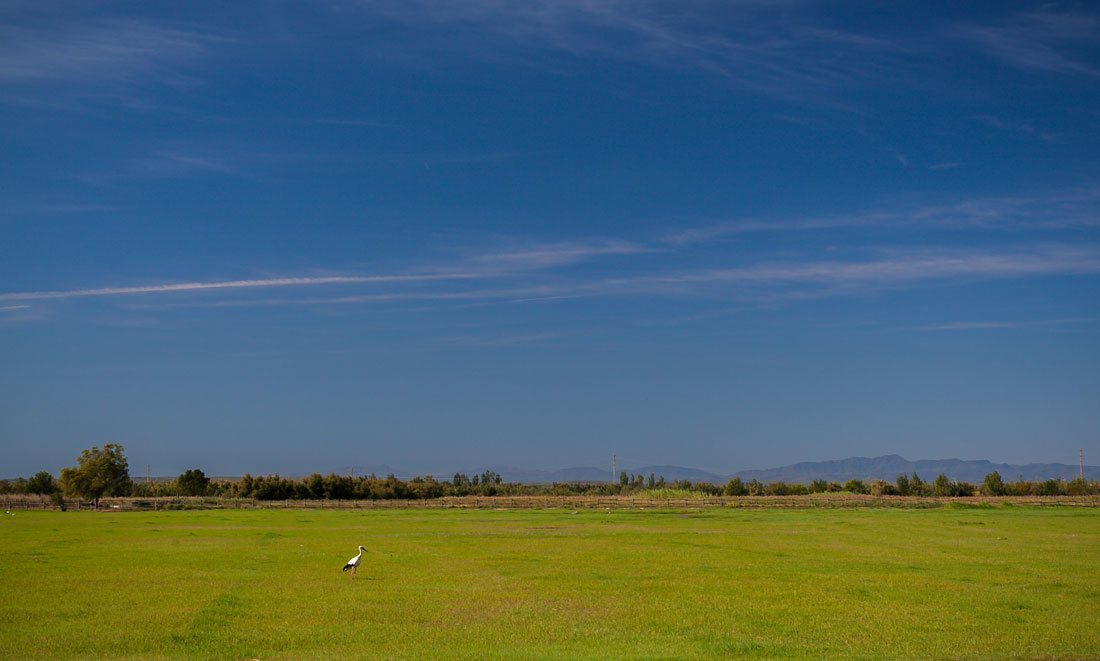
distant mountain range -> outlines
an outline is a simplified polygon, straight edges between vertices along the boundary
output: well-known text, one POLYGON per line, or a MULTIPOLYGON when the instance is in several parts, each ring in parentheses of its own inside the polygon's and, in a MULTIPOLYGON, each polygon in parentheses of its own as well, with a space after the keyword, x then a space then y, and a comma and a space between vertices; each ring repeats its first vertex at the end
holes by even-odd
MULTIPOLYGON (((861 479, 881 479, 892 481, 901 473, 909 474, 916 473, 924 480, 931 480, 941 473, 954 480, 979 482, 988 474, 997 470, 1005 480, 1015 480, 1021 478, 1028 480, 1073 479, 1079 474, 1078 466, 1058 463, 1050 463, 1015 465, 1011 464, 995 464, 987 460, 967 460, 951 459, 910 461, 898 455, 887 455, 873 458, 855 457, 839 460, 819 462, 803 462, 779 468, 742 471, 736 474, 744 480, 757 479, 763 482, 781 481, 794 482, 807 482, 817 479, 840 481, 854 478, 861 479)), ((1086 475, 1094 478, 1100 474, 1100 466, 1085 466, 1086 475)))
MULTIPOLYGON (((731 474, 721 474, 694 468, 669 465, 624 468, 628 473, 663 476, 667 481, 686 480, 723 484, 735 476, 747 481, 755 479, 766 483, 780 481, 796 483, 807 483, 819 479, 842 482, 853 478, 862 480, 881 479, 892 482, 900 474, 917 474, 926 481, 931 481, 942 473, 954 481, 981 482, 987 474, 997 470, 1005 480, 1024 479, 1028 480, 1073 479, 1078 476, 1078 466, 1058 463, 1026 464, 1022 465, 996 464, 986 460, 970 460, 948 459, 910 461, 898 455, 887 455, 878 457, 854 457, 838 460, 815 462, 802 462, 777 468, 741 471, 731 474)), ((592 467, 576 467, 552 471, 532 470, 510 467, 493 467, 508 482, 541 483, 581 481, 587 482, 606 481, 610 479, 610 470, 592 467)), ((1085 476, 1095 480, 1100 474, 1100 466, 1085 466, 1085 476)))

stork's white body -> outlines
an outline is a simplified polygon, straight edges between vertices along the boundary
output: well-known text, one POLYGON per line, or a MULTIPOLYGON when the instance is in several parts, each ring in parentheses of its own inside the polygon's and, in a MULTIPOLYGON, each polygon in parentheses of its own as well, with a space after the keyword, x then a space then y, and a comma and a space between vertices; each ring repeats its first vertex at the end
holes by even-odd
POLYGON ((352 577, 355 578, 358 567, 361 562, 362 556, 366 549, 361 545, 358 547, 359 553, 348 561, 341 571, 345 572, 350 569, 352 572, 352 577))

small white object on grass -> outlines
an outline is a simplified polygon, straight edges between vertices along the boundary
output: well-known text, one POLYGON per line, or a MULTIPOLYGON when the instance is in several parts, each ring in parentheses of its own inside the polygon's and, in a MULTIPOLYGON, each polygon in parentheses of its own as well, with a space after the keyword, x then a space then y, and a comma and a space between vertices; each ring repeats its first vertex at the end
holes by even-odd
POLYGON ((362 545, 358 545, 359 553, 348 561, 341 571, 345 572, 352 569, 352 577, 355 578, 357 570, 362 558, 363 553, 367 551, 362 545))

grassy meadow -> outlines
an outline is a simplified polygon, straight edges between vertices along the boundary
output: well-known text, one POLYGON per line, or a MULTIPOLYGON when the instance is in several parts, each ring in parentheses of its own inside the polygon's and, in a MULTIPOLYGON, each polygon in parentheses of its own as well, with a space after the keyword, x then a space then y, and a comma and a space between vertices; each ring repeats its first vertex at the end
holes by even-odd
POLYGON ((0 659, 183 658, 223 659, 338 658, 671 658, 845 656, 867 658, 1100 658, 1100 510, 1093 508, 1006 507, 911 509, 616 511, 584 510, 228 510, 145 513, 21 512, 0 518, 0 659), (339 571, 360 543, 368 548, 357 580, 339 571))

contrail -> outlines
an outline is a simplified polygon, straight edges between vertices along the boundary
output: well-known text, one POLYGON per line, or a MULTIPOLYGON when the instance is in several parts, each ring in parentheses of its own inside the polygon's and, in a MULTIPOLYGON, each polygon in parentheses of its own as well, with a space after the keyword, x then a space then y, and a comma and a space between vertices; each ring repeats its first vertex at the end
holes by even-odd
POLYGON ((227 289, 348 284, 466 279, 476 277, 474 274, 453 273, 445 274, 350 276, 302 277, 179 283, 172 284, 49 291, 16 292, 0 294, 0 301, 18 301, 130 295, 139 294, 168 293, 227 289))

